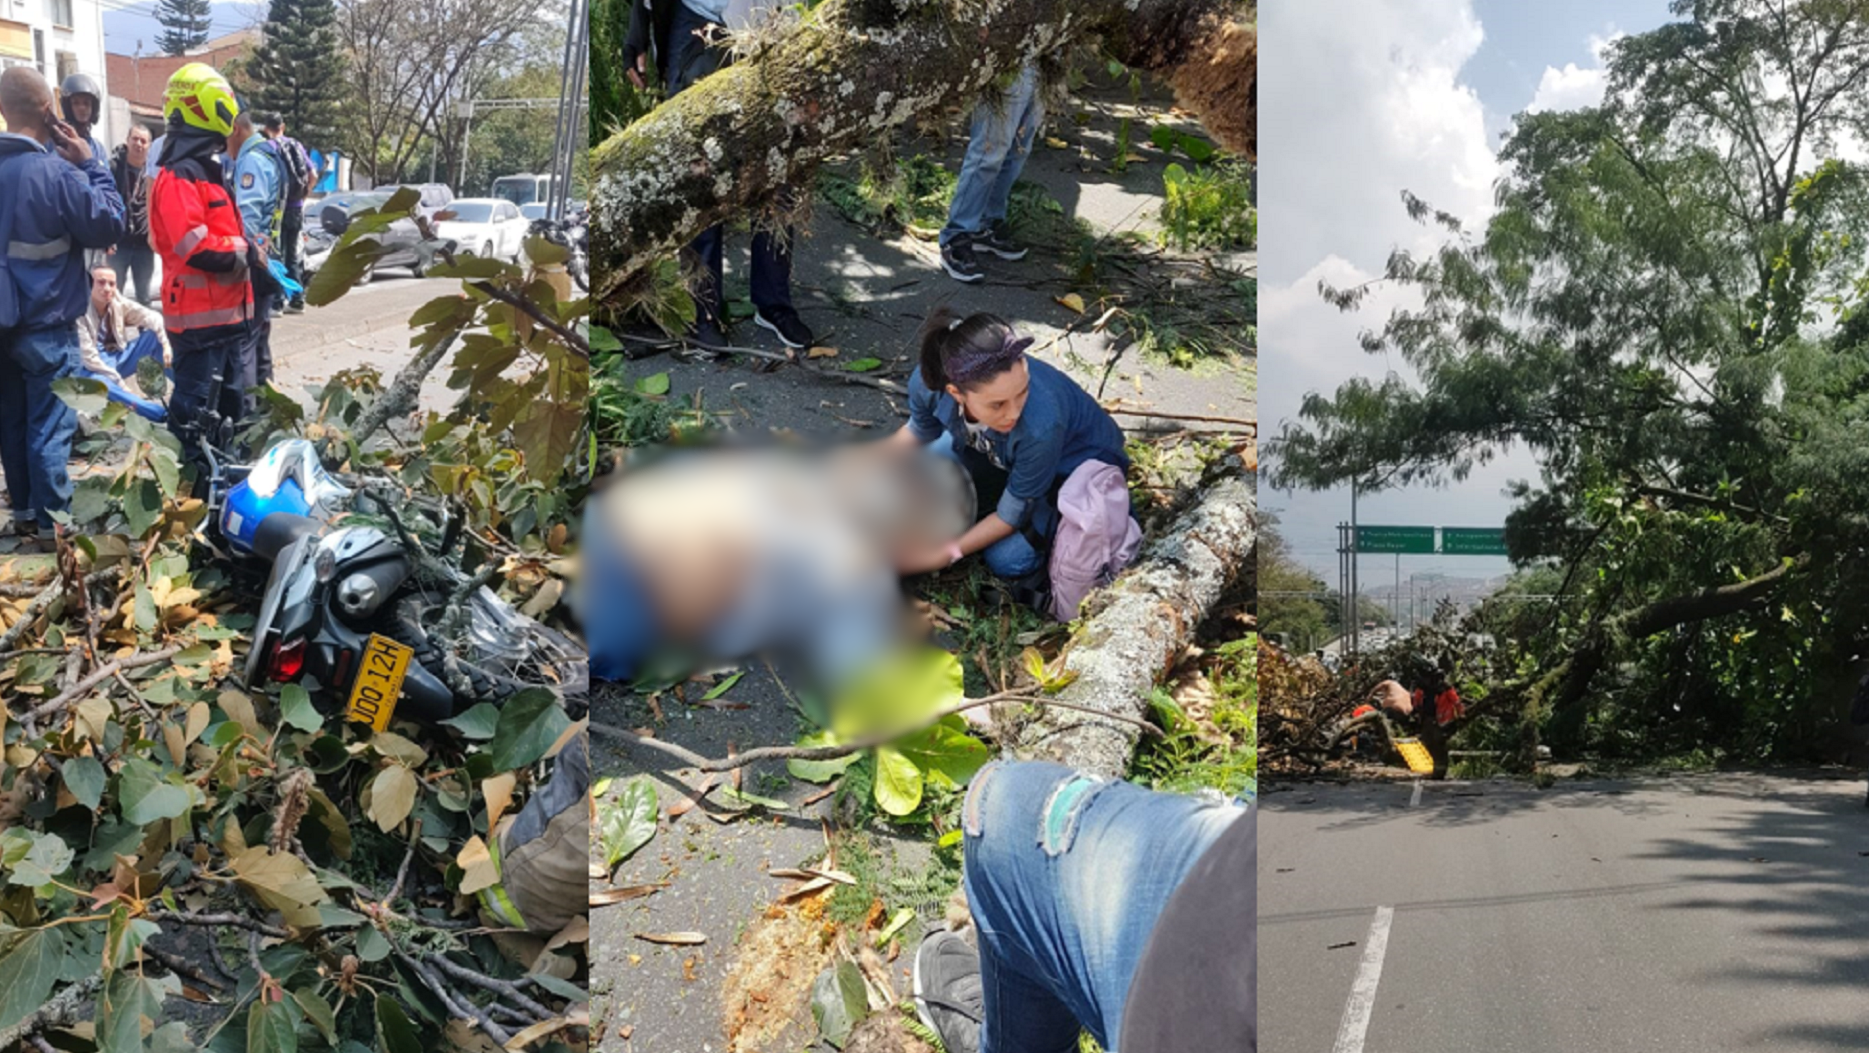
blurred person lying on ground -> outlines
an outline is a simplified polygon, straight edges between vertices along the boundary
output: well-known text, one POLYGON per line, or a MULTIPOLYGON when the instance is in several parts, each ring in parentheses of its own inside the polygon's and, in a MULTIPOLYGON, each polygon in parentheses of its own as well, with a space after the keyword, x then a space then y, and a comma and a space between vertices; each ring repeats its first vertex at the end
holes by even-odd
POLYGON ((1042 762, 998 761, 973 776, 963 807, 963 885, 977 943, 943 927, 927 934, 912 967, 916 1012, 950 1053, 1057 1053, 1077 1050, 1079 1030, 1087 1030, 1102 1048, 1128 1053, 1248 1053, 1256 1049, 1256 819, 1251 788, 1231 802, 1212 790, 1196 795, 1163 793, 1042 762))
POLYGON ((1015 597, 1057 617, 1070 618, 1089 587, 1106 581, 1134 557, 1141 535, 1129 513, 1125 474, 1129 466, 1122 429, 1085 389, 1055 367, 1026 353, 1033 340, 1016 332, 1007 320, 987 312, 963 316, 944 305, 933 312, 920 332, 920 363, 909 379, 909 421, 890 441, 905 448, 923 447, 959 461, 971 477, 983 515, 959 540, 908 552, 898 568, 906 575, 937 570, 978 552, 994 575, 1015 582, 1015 597), (1070 594, 1054 605, 1052 586, 1068 586, 1070 594), (1061 508, 1086 510, 1083 517, 1061 516, 1061 508), (1060 537, 1072 538, 1068 552, 1056 551, 1060 537), (1060 526, 1069 520, 1074 530, 1061 535, 1060 526))
POLYGON ((656 451, 621 469, 587 504, 582 542, 582 571, 572 602, 586 631, 593 677, 617 681, 685 674, 717 663, 767 653, 797 667, 811 686, 827 693, 907 640, 908 619, 896 568, 906 554, 951 543, 972 520, 969 492, 951 463, 910 455, 888 443, 869 443, 813 450, 790 448, 703 448, 656 451))

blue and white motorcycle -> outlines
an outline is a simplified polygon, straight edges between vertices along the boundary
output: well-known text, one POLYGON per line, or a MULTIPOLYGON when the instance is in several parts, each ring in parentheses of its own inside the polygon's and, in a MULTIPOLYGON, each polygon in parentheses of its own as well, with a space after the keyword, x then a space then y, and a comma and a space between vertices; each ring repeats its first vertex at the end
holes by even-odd
POLYGON ((584 652, 575 642, 518 611, 485 585, 467 588, 452 638, 437 631, 452 597, 471 584, 470 577, 440 560, 428 560, 424 575, 402 540, 373 525, 345 525, 339 521, 347 512, 365 512, 397 522, 395 512, 362 490, 344 485, 324 469, 313 442, 292 438, 272 445, 254 466, 211 466, 210 511, 202 540, 229 558, 271 563, 244 673, 246 684, 306 683, 321 711, 343 707, 346 717, 383 730, 394 716, 430 723, 446 720, 479 702, 499 703, 527 685, 549 685, 580 695, 588 682, 584 652))

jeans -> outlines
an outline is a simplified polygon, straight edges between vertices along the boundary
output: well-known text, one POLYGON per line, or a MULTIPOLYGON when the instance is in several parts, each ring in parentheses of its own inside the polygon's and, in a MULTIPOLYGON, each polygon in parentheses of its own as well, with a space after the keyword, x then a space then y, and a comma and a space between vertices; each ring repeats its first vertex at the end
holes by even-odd
POLYGON ((78 424, 77 413, 52 391, 53 382, 80 372, 80 351, 76 324, 58 328, 0 333, 0 448, 0 469, 4 470, 12 508, 17 522, 34 522, 48 518, 45 513, 65 511, 69 506, 73 487, 68 470, 78 424))
POLYGON ((973 112, 969 143, 954 192, 947 221, 939 236, 939 244, 945 248, 957 237, 981 234, 1007 216, 1011 190, 1023 167, 1045 112, 1038 90, 1036 65, 1026 64, 998 107, 982 102, 973 112))
MULTIPOLYGON (((762 311, 793 308, 790 284, 793 230, 789 227, 780 234, 756 229, 751 244, 750 297, 754 307, 762 311)), ((698 51, 705 46, 694 32, 714 24, 678 2, 669 36, 668 94, 673 97, 716 67, 698 51)), ((708 272, 706 286, 696 291, 697 314, 719 325, 724 272, 722 226, 716 225, 702 232, 688 246, 708 272)), ((795 194, 790 188, 778 192, 775 207, 782 211, 791 209, 795 194)))
POLYGON ((120 245, 118 251, 109 257, 109 264, 115 272, 119 289, 126 294, 130 294, 129 276, 134 278, 134 297, 136 301, 147 306, 151 304, 151 284, 154 267, 154 251, 145 243, 140 245, 120 245))
MULTIPOLYGON (((1041 562, 1041 555, 1022 531, 1015 532, 990 545, 980 553, 984 563, 995 576, 1005 579, 1018 579, 1036 570, 1041 562)), ((965 463, 955 449, 952 434, 946 432, 925 446, 929 452, 965 463)), ((1040 515, 1041 509, 1033 509, 1033 515, 1040 515)))
MULTIPOLYGON (((301 252, 301 244, 303 221, 303 207, 288 207, 282 212, 280 240, 282 249, 281 258, 289 277, 296 282, 303 283, 301 252)), ((290 304, 303 307, 303 296, 302 291, 298 296, 290 298, 290 304)))
MULTIPOLYGON (((174 384, 169 407, 169 428, 183 444, 185 462, 195 468, 197 481, 206 479, 209 464, 200 447, 200 441, 222 442, 221 423, 236 423, 243 417, 243 393, 239 386, 243 358, 250 341, 249 326, 244 322, 170 334, 174 384)), ((206 495, 198 481, 197 497, 206 495)))
MULTIPOLYGON (((145 358, 161 359, 162 346, 157 333, 143 330, 136 340, 126 347, 114 351, 99 349, 99 356, 121 377, 132 380, 135 376, 138 364, 145 358)), ((140 415, 152 421, 163 422, 167 420, 167 409, 163 404, 128 389, 105 376, 96 375, 106 386, 109 398, 129 406, 140 415)))
POLYGON ((262 297, 255 295, 252 318, 250 322, 248 347, 243 354, 239 376, 239 390, 242 396, 242 417, 251 415, 257 401, 245 393, 250 389, 264 385, 273 378, 273 364, 270 343, 274 305, 271 297, 262 297))
POLYGON ((1126 994, 1156 921, 1183 878, 1228 825, 1246 815, 1245 804, 1150 791, 1123 781, 1103 780, 1051 763, 996 761, 973 778, 964 806, 964 887, 978 932, 984 1003, 979 1053, 1075 1053, 1080 1026, 1109 1050, 1120 1032, 1126 994))

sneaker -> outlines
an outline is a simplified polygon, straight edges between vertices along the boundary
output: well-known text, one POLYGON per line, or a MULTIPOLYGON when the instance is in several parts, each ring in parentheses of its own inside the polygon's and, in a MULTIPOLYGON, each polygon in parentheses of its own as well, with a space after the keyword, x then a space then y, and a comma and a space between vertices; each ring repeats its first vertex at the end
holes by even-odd
POLYGON ((776 334, 784 345, 795 350, 809 348, 815 343, 815 336, 791 307, 755 308, 755 321, 759 326, 776 334))
POLYGON ((972 239, 966 236, 958 236, 941 248, 941 265, 949 276, 960 282, 971 283, 983 280, 986 274, 975 256, 972 239))
POLYGON ((679 360, 689 362, 709 362, 717 360, 724 349, 730 346, 727 338, 716 321, 710 315, 702 314, 684 338, 684 346, 672 353, 679 360))
POLYGON ((962 937, 945 930, 936 930, 923 940, 917 952, 913 970, 913 994, 917 1014, 923 1025, 938 1035, 948 1053, 978 1053, 984 1002, 978 954, 962 937))
POLYGON ((976 248, 992 253, 1001 259, 1009 261, 1022 260, 1028 253, 1028 249, 1012 241, 1008 235, 1006 226, 1003 222, 993 224, 988 231, 975 237, 973 243, 976 248))
POLYGON ((306 306, 302 298, 289 302, 284 313, 293 314, 301 314, 305 312, 306 306))

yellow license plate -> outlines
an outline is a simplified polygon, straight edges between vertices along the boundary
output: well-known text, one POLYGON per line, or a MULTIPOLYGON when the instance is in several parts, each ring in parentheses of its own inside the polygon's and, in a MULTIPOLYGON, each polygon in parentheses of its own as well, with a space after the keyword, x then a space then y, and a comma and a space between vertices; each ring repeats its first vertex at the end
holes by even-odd
POLYGON ((376 731, 386 730, 393 715, 413 652, 410 647, 373 633, 362 657, 361 667, 349 698, 347 717, 350 721, 368 724, 376 731))

